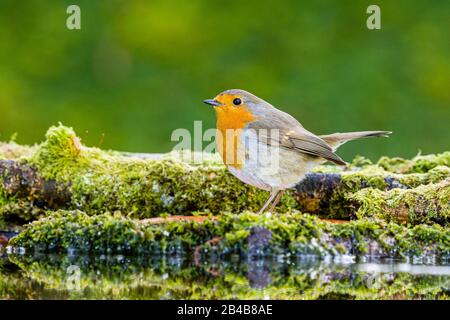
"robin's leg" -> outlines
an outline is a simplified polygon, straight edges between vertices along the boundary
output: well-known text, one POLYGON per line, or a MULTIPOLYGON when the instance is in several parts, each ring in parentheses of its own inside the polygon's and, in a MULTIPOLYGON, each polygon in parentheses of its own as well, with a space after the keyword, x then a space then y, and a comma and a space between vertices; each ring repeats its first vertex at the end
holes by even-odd
POLYGON ((281 199, 281 198, 285 192, 285 190, 282 190, 278 192, 277 195, 272 203, 271 208, 270 206, 269 212, 273 212, 276 206, 279 202, 281 199))
POLYGON ((259 211, 258 214, 262 214, 270 203, 272 202, 279 192, 277 189, 276 191, 272 191, 269 197, 269 198, 263 206, 259 211))

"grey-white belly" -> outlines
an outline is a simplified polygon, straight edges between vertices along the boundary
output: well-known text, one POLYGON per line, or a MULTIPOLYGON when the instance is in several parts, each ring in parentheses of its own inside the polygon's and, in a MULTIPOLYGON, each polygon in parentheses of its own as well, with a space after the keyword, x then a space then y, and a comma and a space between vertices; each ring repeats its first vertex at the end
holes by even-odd
POLYGON ((287 149, 268 146, 259 142, 252 145, 246 145, 244 150, 245 154, 245 160, 242 166, 238 168, 230 166, 229 169, 232 174, 242 181, 246 183, 264 190, 270 191, 275 190, 282 190, 294 187, 305 175, 305 174, 324 161, 318 158, 311 157, 305 154, 287 149))

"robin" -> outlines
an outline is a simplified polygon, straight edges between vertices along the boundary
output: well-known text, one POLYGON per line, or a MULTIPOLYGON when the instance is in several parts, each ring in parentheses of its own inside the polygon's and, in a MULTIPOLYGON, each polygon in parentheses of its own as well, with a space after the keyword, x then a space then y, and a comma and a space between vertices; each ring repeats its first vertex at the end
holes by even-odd
POLYGON ((351 140, 367 137, 386 137, 392 132, 386 131, 367 131, 331 134, 318 136, 305 129, 297 120, 290 115, 276 108, 262 99, 246 91, 238 89, 230 89, 219 94, 213 99, 204 100, 205 103, 214 107, 217 115, 217 126, 216 143, 220 154, 227 168, 232 174, 245 183, 270 192, 270 196, 259 212, 261 215, 272 202, 269 212, 273 211, 286 189, 292 188, 309 172, 315 167, 329 160, 338 165, 347 165, 335 152, 338 147, 351 140))

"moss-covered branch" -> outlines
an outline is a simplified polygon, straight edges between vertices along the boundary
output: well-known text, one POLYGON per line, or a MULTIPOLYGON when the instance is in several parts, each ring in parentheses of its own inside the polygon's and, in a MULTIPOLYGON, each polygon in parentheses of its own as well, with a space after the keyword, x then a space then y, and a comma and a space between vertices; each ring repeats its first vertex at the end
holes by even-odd
MULTIPOLYGON (((267 193, 242 183, 231 175, 215 155, 207 155, 199 164, 191 159, 198 155, 191 153, 172 153, 153 157, 100 150, 83 146, 73 130, 59 125, 50 129, 43 143, 35 147, 21 147, 14 144, 5 144, 0 147, 0 217, 19 217, 25 220, 31 220, 43 215, 47 210, 66 209, 80 209, 91 215, 107 212, 119 212, 130 217, 141 218, 153 217, 162 213, 177 214, 190 214, 194 211, 218 213, 222 211, 239 212, 246 210, 257 211, 267 198, 267 193)), ((363 216, 381 216, 367 209, 367 203, 377 202, 380 209, 394 203, 390 197, 400 190, 390 193, 378 193, 374 190, 384 191, 404 189, 411 190, 411 195, 427 191, 426 204, 421 202, 422 197, 417 197, 415 205, 410 207, 411 214, 422 219, 407 219, 409 223, 448 223, 448 204, 440 200, 438 208, 434 208, 427 199, 431 199, 433 188, 421 187, 430 184, 436 184, 450 177, 450 151, 438 155, 418 156, 411 160, 396 158, 382 158, 376 165, 363 158, 357 158, 349 168, 342 170, 332 166, 320 166, 315 173, 310 174, 291 192, 284 196, 278 210, 282 212, 295 208, 325 217, 350 219, 363 216), (366 200, 361 198, 364 193, 354 194, 365 189, 370 196, 366 200)), ((392 214, 389 219, 400 222, 405 221, 400 215, 392 214)), ((439 200, 446 196, 445 191, 439 191, 439 200)))
MULTIPOLYGON (((371 164, 362 167, 352 166, 345 171, 340 171, 336 168, 332 168, 333 172, 326 166, 317 168, 317 172, 308 174, 296 187, 294 195, 297 200, 302 211, 314 213, 335 218, 356 218, 356 215, 371 214, 371 212, 360 210, 361 202, 355 200, 354 194, 362 190, 369 192, 373 191, 378 195, 375 191, 403 190, 420 196, 420 192, 426 192, 428 198, 433 197, 434 187, 424 188, 423 186, 444 181, 450 177, 450 167, 439 165, 426 172, 402 174, 387 171, 377 164, 371 164)), ((434 222, 446 224, 450 222, 448 215, 445 211, 450 209, 448 204, 441 208, 434 208, 435 215, 428 216, 428 212, 433 206, 422 204, 421 196, 415 199, 417 205, 412 207, 413 214, 425 218, 420 220, 408 220, 412 223, 434 222)), ((389 196, 376 198, 372 196, 368 202, 375 201, 391 203, 389 196)), ((394 214, 392 220, 403 223, 404 219, 397 219, 394 214)), ((437 192, 436 197, 442 199, 443 195, 437 192)), ((356 199, 363 201, 362 196, 356 199)))
POLYGON ((301 256, 306 254, 338 256, 343 255, 365 255, 394 258, 428 256, 438 259, 450 256, 450 234, 447 229, 437 225, 432 226, 420 225, 413 228, 408 228, 392 223, 362 219, 344 224, 336 224, 322 221, 315 217, 297 212, 292 212, 276 215, 259 215, 248 212, 236 215, 224 213, 217 217, 210 217, 201 221, 174 221, 170 219, 164 223, 149 223, 109 214, 89 216, 81 212, 71 212, 59 211, 46 218, 31 223, 21 234, 11 240, 11 245, 33 251, 54 252, 65 252, 69 251, 105 253, 143 252, 152 253, 199 253, 223 256, 233 253, 241 255, 264 256, 279 254, 294 256, 301 256), (220 241, 210 242, 212 238, 220 241))
POLYGON ((412 189, 394 189, 389 191, 385 191, 369 188, 360 190, 348 198, 354 200, 358 210, 356 213, 357 217, 376 217, 388 221, 393 221, 404 224, 415 225, 424 223, 428 224, 437 223, 444 225, 448 225, 450 221, 450 178, 438 183, 433 183, 419 186, 412 189))
POLYGON ((27 164, 12 160, 0 160, 0 175, 2 182, 2 186, 0 189, 0 213, 3 213, 3 217, 21 217, 30 220, 43 210, 54 209, 65 207, 70 200, 70 196, 67 186, 57 183, 53 180, 49 179, 44 179, 38 174, 36 170, 27 164))

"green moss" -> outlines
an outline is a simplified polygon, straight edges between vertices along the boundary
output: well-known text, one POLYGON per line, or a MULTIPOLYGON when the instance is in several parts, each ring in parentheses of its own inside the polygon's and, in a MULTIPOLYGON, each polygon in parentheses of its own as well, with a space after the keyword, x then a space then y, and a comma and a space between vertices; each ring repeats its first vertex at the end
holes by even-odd
POLYGON ((393 158, 383 157, 379 160, 377 164, 384 169, 391 172, 398 173, 424 173, 438 166, 443 166, 450 167, 450 150, 440 154, 430 155, 418 155, 410 160, 399 158, 393 158))
POLYGON ((371 160, 364 157, 360 155, 358 155, 352 160, 351 165, 351 167, 362 168, 366 166, 371 165, 373 164, 371 160))
POLYGON ((71 212, 59 211, 46 218, 29 224, 21 234, 11 240, 11 245, 29 250, 64 252, 68 250, 77 250, 85 252, 157 252, 172 253, 177 251, 184 252, 191 252, 200 245, 210 253, 214 246, 214 253, 221 255, 230 253, 268 255, 286 253, 297 255, 312 254, 321 256, 326 255, 370 255, 396 257, 416 256, 430 253, 430 245, 434 248, 433 255, 437 257, 448 256, 450 252, 450 235, 446 229, 438 225, 432 226, 418 226, 412 229, 403 227, 397 224, 365 219, 354 221, 344 224, 335 224, 322 221, 315 217, 297 212, 291 212, 281 215, 258 215, 248 212, 237 214, 224 213, 214 220, 211 216, 203 222, 187 221, 174 221, 161 224, 152 224, 123 217, 108 214, 89 216, 79 211, 71 212), (220 238, 219 244, 213 246, 208 240, 220 238))
MULTIPOLYGON (((362 200, 369 210, 371 204, 376 205, 376 201, 371 197, 365 201, 363 195, 396 189, 413 189, 425 185, 433 183, 438 183, 450 178, 450 167, 442 165, 437 165, 425 172, 421 173, 404 173, 402 174, 386 171, 383 167, 364 162, 361 159, 356 162, 359 164, 364 163, 362 167, 349 166, 349 170, 336 169, 332 169, 327 166, 322 166, 315 170, 317 173, 337 174, 336 178, 328 177, 330 181, 310 188, 317 188, 312 191, 308 189, 304 191, 301 188, 297 197, 300 203, 299 208, 303 211, 315 213, 323 217, 348 219, 349 218, 356 218, 354 211, 355 204, 352 200, 354 199, 353 194, 362 190, 366 190, 359 193, 362 200)), ((419 188, 415 191, 411 191, 418 196, 425 188, 419 188)), ((445 221, 447 217, 442 217, 441 221, 445 221)), ((438 221, 439 217, 433 221, 438 221)), ((440 215, 439 211, 435 213, 440 215)), ((320 177, 315 179, 320 180, 320 177)))
POLYGON ((4 220, 21 221, 28 221, 32 219, 39 214, 38 209, 33 207, 32 202, 27 199, 21 199, 16 196, 10 196, 7 192, 4 187, 4 182, 5 176, 0 174, 0 225, 5 224, 4 220))
POLYGON ((374 217, 388 221, 393 221, 410 225, 423 224, 421 223, 429 224, 438 223, 447 226, 450 222, 450 178, 438 183, 432 183, 419 186, 413 189, 395 189, 387 191, 383 191, 375 189, 363 189, 348 197, 356 202, 359 207, 357 214, 357 218, 374 217))

